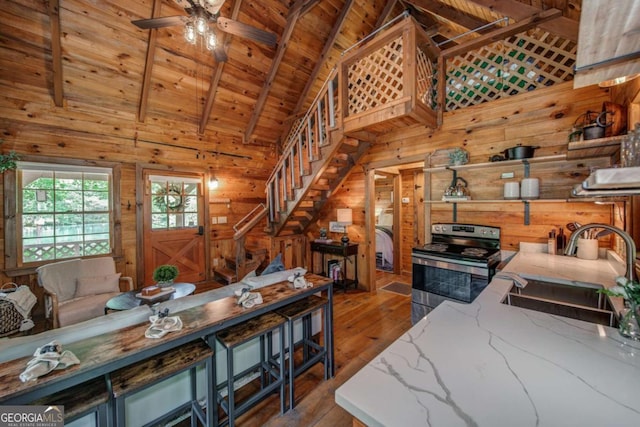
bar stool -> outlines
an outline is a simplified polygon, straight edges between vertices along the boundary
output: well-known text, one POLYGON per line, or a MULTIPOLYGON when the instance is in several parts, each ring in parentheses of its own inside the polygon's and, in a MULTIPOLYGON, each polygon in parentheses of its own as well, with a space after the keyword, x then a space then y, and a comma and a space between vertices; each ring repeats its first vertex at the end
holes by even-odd
POLYGON ((327 380, 330 376, 328 359, 329 355, 327 349, 328 331, 330 327, 327 314, 328 299, 314 295, 305 298, 305 299, 295 302, 275 311, 287 319, 288 331, 288 345, 286 349, 289 358, 288 367, 289 397, 289 410, 295 406, 295 393, 294 388, 295 378, 317 363, 322 362, 324 366, 324 379, 327 380), (313 340, 312 323, 312 315, 319 310, 322 310, 324 317, 322 345, 313 340), (302 337, 297 343, 294 337, 294 325, 300 318, 302 325, 302 337), (296 367, 294 354, 296 346, 302 344, 302 362, 296 367))
POLYGON ((155 425, 167 422, 173 417, 190 409, 191 414, 191 425, 196 426, 196 417, 203 425, 212 425, 211 421, 216 413, 216 408, 214 402, 213 383, 210 379, 213 371, 213 350, 203 340, 199 339, 151 357, 133 365, 125 367, 110 374, 110 379, 112 394, 114 401, 115 426, 127 426, 125 404, 126 398, 149 387, 183 372, 189 369, 191 394, 189 401, 172 410, 157 417, 145 425, 155 425), (196 372, 198 367, 204 365, 207 373, 207 410, 206 415, 198 403, 196 385, 196 372))
MULTIPOLYGON (((283 414, 285 410, 285 384, 284 351, 284 330, 285 318, 273 312, 269 312, 218 332, 216 336, 217 341, 226 349, 227 357, 227 401, 216 391, 221 407, 227 415, 227 419, 217 425, 224 426, 234 427, 236 418, 248 410, 254 405, 278 389, 280 396, 280 409, 283 414), (260 353, 260 359, 257 364, 239 373, 234 373, 233 353, 236 348, 259 337, 260 353), (235 400, 235 385, 236 381, 256 371, 260 374, 260 389, 252 395, 246 398, 239 404, 235 400), (275 329, 279 331, 280 351, 274 356, 273 351, 273 333, 275 329)), ((213 380, 217 383, 214 366, 213 380)))
POLYGON ((31 405, 60 405, 64 406, 64 421, 65 425, 93 413, 96 427, 109 426, 107 409, 109 400, 105 377, 100 377, 31 402, 31 405))

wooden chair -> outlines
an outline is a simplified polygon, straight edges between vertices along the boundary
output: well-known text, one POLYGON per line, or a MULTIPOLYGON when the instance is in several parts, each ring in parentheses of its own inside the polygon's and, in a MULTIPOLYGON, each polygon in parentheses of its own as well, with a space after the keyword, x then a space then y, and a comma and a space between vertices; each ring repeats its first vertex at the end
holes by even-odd
POLYGON ((110 398, 107 388, 106 382, 104 377, 100 377, 40 399, 31 403, 31 405, 60 405, 64 406, 64 422, 66 424, 84 417, 90 414, 94 415, 94 422, 97 427, 106 427, 112 425, 108 420, 108 406, 110 398))
POLYGON ((295 407, 295 378, 316 364, 322 362, 324 366, 324 379, 327 380, 330 376, 327 350, 326 345, 328 338, 328 330, 326 319, 323 327, 323 339, 322 344, 314 342, 312 328, 312 317, 314 313, 321 311, 325 320, 327 315, 328 299, 312 295, 307 298, 288 305, 275 311, 287 319, 288 342, 285 350, 288 354, 289 409, 295 407), (299 320, 302 325, 302 338, 296 342, 294 336, 294 326, 299 320), (296 366, 294 354, 296 346, 301 347, 302 351, 301 363, 296 366))
MULTIPOLYGON (((231 427, 235 425, 236 418, 248 410, 254 405, 279 388, 281 413, 285 412, 285 384, 284 351, 284 330, 285 318, 274 312, 270 312, 216 333, 216 340, 226 349, 227 357, 227 401, 217 392, 217 397, 223 410, 227 415, 227 419, 218 424, 231 427), (251 367, 239 373, 234 373, 234 349, 254 339, 260 339, 260 359, 257 365, 251 367), (236 381, 257 371, 260 376, 260 390, 245 399, 239 405, 235 398, 236 381), (273 333, 276 329, 280 333, 280 350, 274 357, 273 350, 273 333)), ((215 373, 214 378, 217 384, 215 373)))
POLYGON ((149 387, 188 370, 190 377, 191 394, 188 401, 171 410, 162 413, 162 408, 153 408, 161 412, 151 421, 145 425, 156 425, 168 422, 179 414, 190 411, 191 415, 191 425, 196 426, 196 419, 206 426, 213 425, 209 418, 215 419, 216 411, 214 400, 214 383, 210 379, 214 371, 213 350, 202 340, 196 340, 142 361, 132 366, 128 366, 110 374, 110 378, 114 411, 114 421, 116 426, 127 426, 126 407, 125 403, 128 397, 149 387), (196 386, 196 367, 204 365, 207 373, 208 382, 207 389, 207 413, 203 411, 198 402, 196 386))

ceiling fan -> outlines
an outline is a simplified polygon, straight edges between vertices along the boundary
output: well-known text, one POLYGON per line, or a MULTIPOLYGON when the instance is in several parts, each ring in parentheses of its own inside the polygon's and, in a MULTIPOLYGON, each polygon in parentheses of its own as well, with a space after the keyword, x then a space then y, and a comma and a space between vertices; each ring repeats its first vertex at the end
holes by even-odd
POLYGON ((216 61, 223 62, 227 60, 227 56, 222 46, 217 43, 215 34, 209 27, 209 23, 215 23, 218 29, 224 32, 259 42, 273 47, 276 43, 276 35, 238 21, 219 16, 219 11, 225 0, 173 0, 187 12, 188 16, 180 15, 137 20, 131 22, 142 29, 149 29, 166 27, 178 25, 185 25, 185 38, 190 42, 194 43, 198 33, 205 38, 207 48, 213 51, 216 61))

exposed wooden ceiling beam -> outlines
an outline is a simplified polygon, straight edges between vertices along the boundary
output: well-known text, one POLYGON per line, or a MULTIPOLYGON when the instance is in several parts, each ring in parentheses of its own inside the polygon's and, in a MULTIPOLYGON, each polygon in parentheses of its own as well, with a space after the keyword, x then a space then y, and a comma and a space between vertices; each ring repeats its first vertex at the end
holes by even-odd
POLYGON ((408 3, 430 14, 438 15, 442 18, 452 22, 469 30, 475 29, 487 24, 487 22, 462 13, 456 9, 448 6, 435 0, 409 0, 408 3))
POLYGON ((59 0, 49 0, 49 6, 48 10, 51 29, 52 72, 53 92, 54 104, 59 107, 63 107, 63 74, 61 52, 61 34, 60 25, 59 4, 59 0))
MULTIPOLYGON (((157 29, 154 28, 149 31, 147 50, 145 61, 142 85, 138 111, 138 122, 145 122, 149 93, 150 83, 154 61, 157 36, 157 29)), ((151 17, 154 18, 159 15, 161 6, 162 0, 154 0, 152 7, 151 17)))
MULTIPOLYGON (((509 17, 516 21, 520 21, 542 10, 542 9, 519 2, 515 0, 467 0, 487 8, 509 17)), ((579 22, 572 19, 561 17, 552 21, 540 24, 541 28, 554 34, 573 41, 577 42, 578 38, 579 22)))
POLYGON ((282 36, 278 45, 277 51, 266 79, 261 92, 255 105, 244 135, 243 142, 248 143, 257 123, 258 119, 261 114, 275 77, 285 53, 296 23, 303 11, 308 11, 321 0, 312 0, 308 1, 302 0, 297 0, 290 9, 287 18, 285 27, 282 36))
MULTIPOLYGON (((201 118, 199 124, 199 134, 204 134, 212 110, 219 85, 224 68, 225 62, 221 63, 218 63, 213 73, 210 84, 201 118)), ((231 19, 236 20, 239 14, 240 7, 242 3, 242 0, 237 0, 232 7, 231 19)), ((227 51, 228 40, 225 33, 222 33, 219 42, 223 45, 223 50, 227 51)))
POLYGON ((392 11, 397 2, 397 0, 391 0, 389 1, 388 1, 378 19, 374 28, 377 29, 381 27, 387 20, 389 18, 392 11))
POLYGON ((521 20, 515 24, 504 27, 481 36, 470 42, 464 43, 459 45, 442 51, 442 58, 449 58, 457 55, 461 55, 467 52, 489 44, 495 42, 503 40, 508 37, 522 32, 533 27, 539 26, 543 23, 557 18, 561 16, 562 12, 557 9, 552 9, 536 13, 529 17, 521 20))
POLYGON ((328 53, 335 43, 344 24, 345 20, 353 5, 354 0, 347 0, 325 44, 317 62, 310 76, 294 110, 293 116, 299 113, 307 96, 319 73, 326 61, 328 53))

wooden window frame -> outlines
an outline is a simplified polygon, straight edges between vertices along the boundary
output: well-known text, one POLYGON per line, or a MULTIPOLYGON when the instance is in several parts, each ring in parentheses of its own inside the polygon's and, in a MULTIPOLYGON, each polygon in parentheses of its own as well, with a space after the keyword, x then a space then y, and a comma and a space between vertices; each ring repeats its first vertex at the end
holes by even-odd
MULTIPOLYGON (((17 220, 19 215, 17 203, 17 175, 15 170, 4 171, 4 240, 5 249, 4 272, 9 278, 34 273, 36 268, 41 265, 53 262, 56 260, 49 260, 36 263, 30 263, 25 266, 21 265, 21 257, 18 251, 18 237, 17 220)), ((120 201, 121 197, 120 187, 121 177, 121 167, 119 163, 111 162, 63 158, 54 158, 38 156, 21 156, 20 161, 58 165, 68 165, 86 167, 109 168, 112 172, 112 192, 111 196, 112 206, 113 226, 111 232, 113 243, 112 253, 108 254, 116 259, 121 258, 123 253, 122 244, 121 207, 120 201)))

